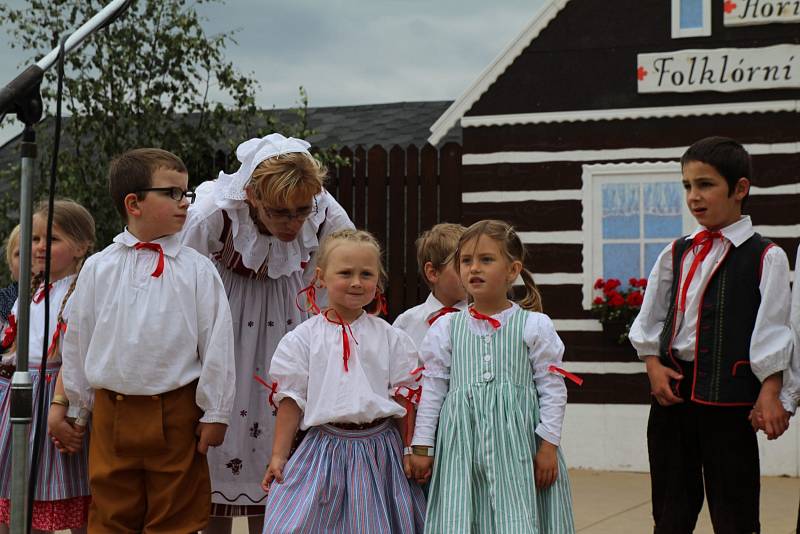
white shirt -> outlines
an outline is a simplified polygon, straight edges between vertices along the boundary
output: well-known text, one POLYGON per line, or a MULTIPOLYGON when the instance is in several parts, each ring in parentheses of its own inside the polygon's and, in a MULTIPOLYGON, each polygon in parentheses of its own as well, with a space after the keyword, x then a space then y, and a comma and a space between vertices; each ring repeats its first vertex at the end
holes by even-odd
POLYGON ((63 349, 62 379, 70 405, 70 415, 76 416, 81 407, 92 409, 95 389, 102 388, 129 395, 156 395, 171 391, 198 380, 196 402, 204 412, 201 423, 228 423, 233 404, 235 389, 233 334, 229 305, 219 276, 211 261, 188 247, 181 245, 179 236, 173 235, 152 241, 163 246, 164 266, 162 276, 152 277, 160 255, 156 251, 132 248, 139 240, 127 231, 115 236, 114 243, 88 259, 82 269, 72 298, 68 329, 63 349))
MULTIPOLYGON (((39 302, 30 302, 29 327, 28 364, 29 368, 41 366, 43 345, 45 316, 45 301, 43 297, 39 302)), ((51 283, 51 289, 49 295, 49 305, 48 350, 51 345, 56 334, 57 320, 63 302, 76 275, 70 275, 51 283)), ((8 354, 3 357, 3 361, 9 363, 16 363, 16 354, 8 354)), ((19 298, 12 307, 12 313, 18 321, 19 298)), ((62 318, 66 323, 71 299, 65 306, 62 318)), ((48 360, 54 362, 62 360, 59 353, 50 356, 48 360)), ((32 297, 39 295, 44 286, 42 286, 33 292, 32 297)), ((60 332, 59 336, 64 335, 60 332)))
POLYGON ((798 247, 798 254, 795 269, 795 279, 792 291, 791 312, 790 316, 794 342, 793 354, 788 368, 783 374, 783 384, 780 398, 785 410, 794 414, 800 401, 800 247, 798 247))
MULTIPOLYGON (((350 351, 347 372, 344 368, 342 327, 319 314, 302 323, 282 338, 272 358, 269 375, 277 384, 276 405, 284 398, 292 398, 304 412, 301 428, 306 429, 331 422, 364 423, 387 417, 402 417, 407 411, 391 398, 399 386, 418 386, 411 373, 417 366, 418 356, 412 341, 404 332, 396 329, 380 318, 364 313, 350 325, 348 332, 350 351)), ((335 321, 335 315, 331 313, 329 317, 335 321)))
MULTIPOLYGON (((408 334, 414 342, 416 347, 420 347, 424 338, 430 327, 428 321, 441 309, 445 307, 431 292, 424 302, 407 310, 398 316, 394 321, 393 326, 402 330, 408 334)), ((452 307, 462 310, 466 308, 466 301, 460 301, 452 307)))
MULTIPOLYGON (((772 245, 764 255, 759 286, 761 300, 751 339, 750 350, 751 370, 760 381, 787 368, 792 348, 792 337, 789 325, 790 294, 788 257, 780 247, 772 245)), ((677 312, 675 325, 676 331, 672 344, 676 357, 684 361, 693 361, 695 356, 698 307, 710 278, 725 257, 730 247, 738 247, 750 238, 754 233, 750 217, 745 215, 738 221, 720 230, 724 239, 714 239, 709 253, 699 265, 688 288, 685 313, 677 312)), ((672 258, 672 243, 661 252, 650 274, 641 309, 630 330, 629 337, 640 358, 659 354, 660 336, 668 311, 673 279, 672 258)), ((685 255, 682 270, 685 278, 681 281, 680 292, 693 260, 695 253, 691 250, 685 255)), ((700 227, 685 239, 691 239, 704 228, 700 227)))
MULTIPOLYGON (((523 332, 523 339, 529 350, 528 355, 539 400, 540 422, 535 431, 540 437, 557 446, 560 442, 561 431, 567 400, 567 390, 562 376, 548 371, 551 365, 560 366, 564 351, 564 346, 548 316, 542 313, 528 312, 523 332)), ((431 327, 422 344, 420 356, 425 365, 422 384, 423 390, 417 413, 413 444, 430 446, 434 444, 440 410, 449 389, 452 343, 450 337, 450 323, 455 314, 448 314, 437 320, 431 327)), ((467 325, 474 334, 481 336, 491 335, 493 328, 487 321, 468 316, 467 325)), ((509 308, 491 317, 501 322, 501 329, 519 307, 516 303, 509 308)))

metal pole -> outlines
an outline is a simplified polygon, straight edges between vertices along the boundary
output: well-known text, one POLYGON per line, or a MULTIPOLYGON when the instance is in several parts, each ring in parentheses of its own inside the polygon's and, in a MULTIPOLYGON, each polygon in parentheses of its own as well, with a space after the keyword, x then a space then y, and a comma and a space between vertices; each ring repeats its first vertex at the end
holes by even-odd
POLYGON ((11 391, 10 420, 12 427, 12 476, 10 522, 11 533, 28 533, 27 497, 28 493, 27 456, 29 441, 29 426, 32 421, 32 379, 28 371, 29 353, 29 326, 31 267, 31 246, 33 183, 34 169, 36 154, 35 131, 31 125, 26 125, 21 146, 20 215, 20 266, 18 308, 19 315, 17 337, 17 368, 12 378, 11 391))

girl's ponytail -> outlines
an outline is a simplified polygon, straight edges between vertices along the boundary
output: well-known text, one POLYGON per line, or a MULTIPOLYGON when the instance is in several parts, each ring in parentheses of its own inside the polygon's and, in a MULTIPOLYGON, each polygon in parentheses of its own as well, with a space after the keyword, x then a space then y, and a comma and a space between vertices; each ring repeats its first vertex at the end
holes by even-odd
POLYGON ((527 269, 523 268, 520 274, 523 280, 525 288, 525 297, 518 303, 521 308, 531 311, 538 312, 543 312, 542 298, 537 286, 531 273, 527 269))

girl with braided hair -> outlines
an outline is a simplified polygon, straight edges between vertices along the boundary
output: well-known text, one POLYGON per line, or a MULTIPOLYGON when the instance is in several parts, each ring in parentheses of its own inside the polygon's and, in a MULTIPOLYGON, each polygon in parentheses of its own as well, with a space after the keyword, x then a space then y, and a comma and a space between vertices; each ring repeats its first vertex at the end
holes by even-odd
MULTIPOLYGON (((94 244, 95 226, 91 214, 81 205, 69 200, 57 200, 54 205, 50 265, 50 284, 45 287, 43 283, 46 258, 48 205, 44 203, 39 205, 33 214, 32 241, 32 273, 29 338, 30 355, 29 362, 33 385, 33 398, 38 398, 40 387, 44 387, 45 401, 57 412, 62 408, 61 421, 71 430, 62 434, 62 443, 69 443, 75 454, 61 454, 56 446, 55 440, 44 440, 40 449, 33 508, 32 527, 34 532, 50 532, 72 528, 73 534, 85 532, 90 499, 87 472, 87 457, 86 434, 65 421, 66 401, 58 377, 61 364, 61 341, 66 330, 70 297, 75 287, 78 272, 94 244), (43 345, 45 320, 47 320, 49 341, 46 359, 42 361, 40 349, 43 345), (49 317, 45 317, 45 297, 49 292, 49 317)), ((0 401, 0 523, 8 524, 10 508, 11 464, 11 450, 10 400, 7 394, 0 401)), ((32 428, 36 425, 39 418, 49 416, 39 412, 35 404, 32 428)), ((9 352, 13 360, 16 354, 16 344, 12 341, 9 352)), ((0 390, 8 391, 8 384, 0 384, 0 390)), ((18 299, 12 312, 15 316, 19 306, 18 299)), ((0 381, 9 382, 7 378, 0 377, 0 381)), ((7 527, 0 524, 0 532, 7 527)))

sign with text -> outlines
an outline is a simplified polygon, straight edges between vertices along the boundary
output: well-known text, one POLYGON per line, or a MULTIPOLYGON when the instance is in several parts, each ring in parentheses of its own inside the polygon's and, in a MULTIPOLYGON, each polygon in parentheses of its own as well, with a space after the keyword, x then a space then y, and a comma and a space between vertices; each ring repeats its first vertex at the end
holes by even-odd
POLYGON ((669 52, 638 54, 636 73, 639 93, 677 92, 681 93, 705 91, 731 92, 763 89, 800 88, 800 45, 786 44, 760 48, 733 48, 682 50, 669 52))
POLYGON ((726 0, 723 5, 723 18, 725 26, 741 26, 774 23, 800 23, 800 0, 726 0))

